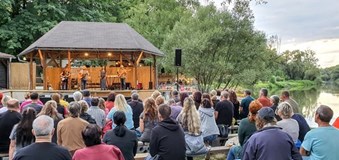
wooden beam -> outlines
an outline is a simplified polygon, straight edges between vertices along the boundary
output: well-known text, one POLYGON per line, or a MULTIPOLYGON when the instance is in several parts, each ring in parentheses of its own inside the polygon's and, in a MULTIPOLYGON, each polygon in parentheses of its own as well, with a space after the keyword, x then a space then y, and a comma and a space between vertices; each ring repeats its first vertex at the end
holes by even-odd
POLYGON ((124 55, 121 55, 131 64, 133 64, 129 59, 129 58, 124 55))
POLYGON ((38 49, 38 53, 40 58, 41 65, 43 66, 42 61, 43 63, 43 57, 42 53, 40 49, 38 49))
POLYGON ((32 90, 33 90, 33 80, 34 82, 33 77, 33 53, 31 53, 30 56, 30 65, 29 72, 30 76, 29 74, 30 78, 30 84, 29 89, 32 90))
POLYGON ((153 55, 153 63, 154 67, 153 65, 154 71, 154 78, 153 89, 157 89, 158 84, 157 69, 156 61, 156 57, 157 56, 153 55))
POLYGON ((143 55, 143 51, 142 51, 139 56, 136 62, 136 66, 137 64, 138 66, 143 55))
POLYGON ((47 52, 48 56, 52 59, 48 62, 47 61, 47 65, 50 61, 53 61, 55 64, 57 68, 61 68, 61 62, 59 66, 58 62, 56 60, 56 56, 55 58, 56 55, 48 53, 47 52))
POLYGON ((43 57, 42 60, 43 74, 43 83, 44 81, 43 85, 43 89, 45 90, 48 90, 48 82, 47 75, 47 71, 46 56, 47 58, 46 54, 47 55, 46 53, 42 54, 41 50, 37 50, 39 51, 39 56, 41 53, 43 57))
POLYGON ((123 61, 122 60, 122 53, 120 53, 120 64, 121 66, 123 61))
MULTIPOLYGON (((67 65, 68 69, 67 67, 68 72, 72 73, 71 72, 71 62, 75 59, 71 60, 71 53, 68 49, 67 56, 68 61, 67 65)), ((70 75, 67 86, 68 89, 71 89, 71 83, 72 79, 70 75)))

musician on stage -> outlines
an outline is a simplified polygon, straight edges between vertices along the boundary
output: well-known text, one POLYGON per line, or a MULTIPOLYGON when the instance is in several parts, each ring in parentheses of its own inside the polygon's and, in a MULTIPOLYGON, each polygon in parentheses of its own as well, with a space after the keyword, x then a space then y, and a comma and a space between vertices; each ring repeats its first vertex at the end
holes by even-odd
POLYGON ((89 75, 89 73, 86 67, 87 66, 83 66, 80 71, 79 74, 79 75, 81 82, 81 88, 82 90, 86 89, 86 86, 89 75))
POLYGON ((101 90, 106 90, 107 88, 107 82, 106 77, 107 79, 106 74, 106 66, 105 66, 103 67, 102 68, 102 69, 100 73, 100 86, 101 90))
POLYGON ((126 89, 126 83, 127 71, 122 64, 118 70, 118 76, 120 77, 121 87, 122 90, 126 89))
POLYGON ((61 90, 67 90, 68 88, 68 80, 71 75, 67 68, 67 65, 63 71, 62 71, 60 75, 61 79, 61 90))

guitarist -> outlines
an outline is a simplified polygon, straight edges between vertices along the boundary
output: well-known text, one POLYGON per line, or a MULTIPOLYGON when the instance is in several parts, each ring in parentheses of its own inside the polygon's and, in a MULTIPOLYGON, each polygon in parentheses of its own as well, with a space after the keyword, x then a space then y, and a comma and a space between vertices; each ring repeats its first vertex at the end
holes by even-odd
POLYGON ((82 90, 86 89, 86 86, 89 74, 88 70, 87 70, 86 66, 83 66, 80 71, 79 74, 79 75, 81 82, 81 88, 82 90))
POLYGON ((70 73, 67 69, 64 69, 61 73, 60 75, 61 79, 61 90, 67 90, 68 88, 68 80, 71 74, 70 73))
POLYGON ((122 64, 118 70, 118 77, 120 77, 121 87, 121 88, 123 91, 126 87, 126 83, 127 71, 124 67, 122 64))

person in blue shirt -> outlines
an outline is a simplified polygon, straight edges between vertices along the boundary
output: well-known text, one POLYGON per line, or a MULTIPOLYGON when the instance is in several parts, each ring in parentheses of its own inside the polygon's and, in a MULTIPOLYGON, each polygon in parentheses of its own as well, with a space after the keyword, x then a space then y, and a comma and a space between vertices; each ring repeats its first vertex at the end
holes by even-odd
MULTIPOLYGON (((135 129, 134 127, 133 116, 133 112, 131 106, 127 104, 127 102, 125 98, 122 94, 119 94, 115 97, 114 106, 110 111, 107 116, 108 121, 109 120, 113 120, 113 116, 116 111, 123 111, 125 113, 126 117, 126 121, 125 126, 129 129, 135 129)), ((117 126, 113 123, 112 126, 113 129, 117 126)))
POLYGON ((246 118, 248 116, 249 112, 249 105, 254 99, 251 95, 251 91, 249 90, 245 90, 244 92, 246 97, 241 100, 241 103, 239 108, 240 112, 240 116, 241 120, 242 118, 246 118))
POLYGON ((333 111, 330 107, 323 105, 319 105, 321 106, 317 108, 315 115, 315 121, 318 125, 318 128, 313 129, 308 132, 305 136, 304 140, 301 146, 300 151, 301 155, 305 156, 309 156, 309 159, 312 160, 324 159, 329 160, 334 160, 339 158, 339 154, 338 150, 339 146, 339 130, 330 125, 329 123, 333 116, 333 111))

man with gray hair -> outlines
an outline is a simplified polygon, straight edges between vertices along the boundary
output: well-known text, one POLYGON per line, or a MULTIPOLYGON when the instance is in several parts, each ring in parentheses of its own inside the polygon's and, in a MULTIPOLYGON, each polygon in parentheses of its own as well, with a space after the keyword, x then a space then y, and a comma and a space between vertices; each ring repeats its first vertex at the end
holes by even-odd
POLYGON ((321 106, 317 108, 315 115, 315 121, 318 125, 318 128, 313 129, 308 132, 305 136, 304 140, 300 149, 300 153, 304 156, 311 156, 309 157, 311 160, 316 159, 322 159, 331 160, 338 159, 339 155, 338 149, 339 147, 339 130, 335 128, 329 124, 333 116, 333 111, 330 107, 323 105, 319 105, 321 106))
POLYGON ((81 100, 82 100, 82 93, 79 91, 77 91, 73 93, 73 98, 75 102, 77 102, 81 100))
POLYGON ((133 93, 131 96, 131 101, 127 103, 131 106, 133 113, 133 117, 134 127, 137 128, 139 127, 140 114, 143 112, 143 103, 139 101, 139 97, 138 93, 133 93))
POLYGON ((32 131, 35 136, 35 143, 34 143, 19 150, 17 152, 14 158, 14 160, 30 160, 34 159, 38 160, 42 159, 55 160, 71 160, 71 156, 67 149, 63 147, 57 145, 51 142, 52 137, 54 132, 54 127, 53 129, 54 124, 53 119, 50 117, 45 115, 41 115, 33 121, 33 129, 32 131))
POLYGON ((84 120, 80 118, 79 118, 81 110, 80 104, 76 102, 71 102, 69 106, 69 111, 71 116, 67 118, 62 120, 58 123, 57 130, 57 144, 67 148, 71 153, 73 155, 76 150, 84 148, 85 146, 81 133, 86 127, 89 123, 84 120))
POLYGON ((222 91, 221 94, 221 101, 216 104, 215 111, 215 117, 217 125, 224 125, 231 126, 234 114, 234 107, 233 103, 228 100, 229 96, 229 93, 226 91, 222 91))

